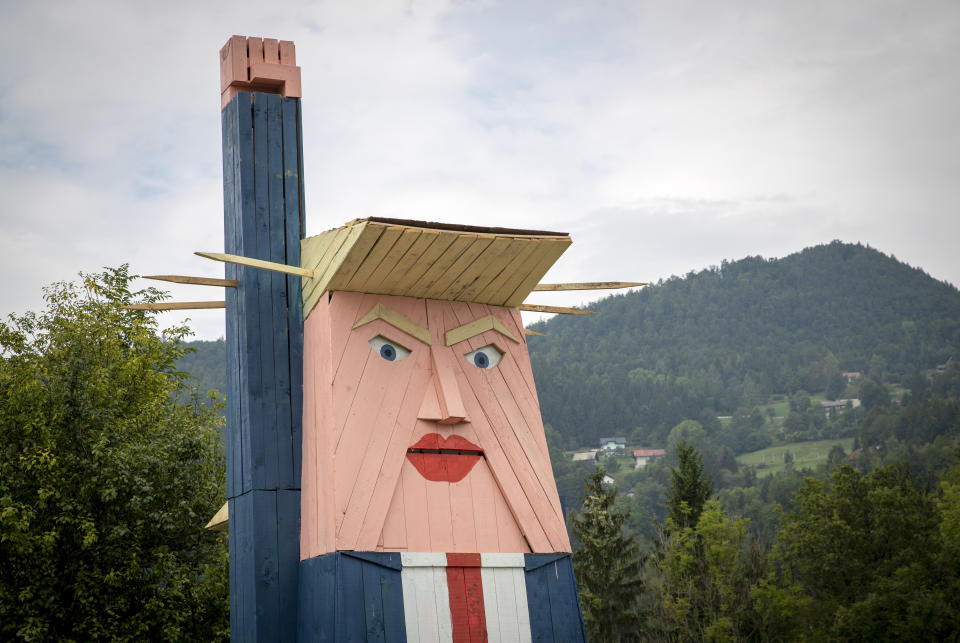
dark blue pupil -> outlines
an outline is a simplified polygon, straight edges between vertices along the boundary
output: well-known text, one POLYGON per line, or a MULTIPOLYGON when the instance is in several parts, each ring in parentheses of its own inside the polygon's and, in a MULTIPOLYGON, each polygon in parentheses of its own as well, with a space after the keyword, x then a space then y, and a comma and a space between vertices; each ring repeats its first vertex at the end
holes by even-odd
POLYGON ((475 365, 481 368, 486 368, 489 364, 489 359, 485 353, 481 352, 477 352, 474 357, 474 361, 475 365))
POLYGON ((394 361, 397 355, 396 350, 393 346, 388 344, 384 344, 380 349, 380 353, 383 358, 389 361, 394 361))

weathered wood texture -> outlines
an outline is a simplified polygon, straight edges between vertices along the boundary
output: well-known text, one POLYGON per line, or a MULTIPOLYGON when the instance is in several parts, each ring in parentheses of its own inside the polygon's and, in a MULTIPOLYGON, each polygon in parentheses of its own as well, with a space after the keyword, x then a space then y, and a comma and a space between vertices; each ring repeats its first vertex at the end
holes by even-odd
POLYGON ((338 550, 468 552, 568 552, 570 548, 553 476, 525 341, 519 311, 485 305, 335 291, 332 296, 321 298, 305 323, 305 375, 303 483, 301 555, 304 559, 338 550), (430 346, 379 316, 357 328, 352 327, 378 304, 429 330, 430 346), (438 449, 459 439, 476 446, 482 456, 407 453, 423 440, 433 441, 438 449), (451 346, 444 345, 447 332, 490 316, 496 324, 451 346), (387 361, 371 348, 369 341, 379 335, 411 351, 403 360, 387 361), (468 361, 465 356, 492 343, 505 355, 497 366, 485 370, 468 361), (425 476, 424 466, 435 473, 440 466, 440 480, 425 476), (471 464, 455 458, 471 458, 471 464))
MULTIPOLYGON (((319 641, 334 643, 340 641, 361 641, 391 643, 419 640, 407 637, 404 616, 404 591, 401 586, 401 564, 399 555, 355 552, 338 552, 302 561, 300 565, 299 611, 301 615, 296 640, 305 643, 319 641)), ((276 637, 269 640, 295 640, 276 637)))
MULTIPOLYGON (((293 640, 296 628, 302 408, 302 316, 300 304, 300 277, 227 262, 225 278, 237 281, 237 288, 226 289, 227 407, 227 493, 230 504, 231 630, 233 640, 293 640)), ((300 155, 299 100, 266 94, 239 92, 222 112, 225 252, 231 254, 274 263, 298 266, 303 227, 300 155)))
POLYGON ((570 243, 570 237, 560 234, 521 234, 517 231, 494 234, 379 222, 375 220, 360 220, 304 240, 302 245, 303 269, 314 271, 313 277, 303 280, 304 311, 308 315, 325 291, 345 291, 446 300, 471 301, 514 307, 522 302, 570 243))
POLYGON ((534 641, 567 641, 577 643, 586 641, 586 637, 573 569, 572 558, 569 554, 526 554, 525 559, 525 579, 532 637, 534 641))

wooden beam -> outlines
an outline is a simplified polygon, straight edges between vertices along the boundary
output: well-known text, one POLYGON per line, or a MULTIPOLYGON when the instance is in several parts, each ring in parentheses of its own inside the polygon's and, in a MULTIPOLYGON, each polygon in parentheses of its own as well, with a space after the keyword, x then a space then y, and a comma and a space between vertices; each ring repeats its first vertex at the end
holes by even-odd
POLYGON ((237 280, 175 275, 154 275, 150 276, 144 276, 143 278, 177 283, 201 285, 219 286, 236 288, 239 285, 237 280))
POLYGON ((578 315, 597 314, 596 312, 577 308, 528 304, 521 304, 518 308, 523 311, 564 314, 578 315))
POLYGON ((489 330, 495 330, 516 343, 520 341, 498 320, 491 314, 475 320, 446 332, 445 337, 446 346, 451 346, 466 340, 489 330))
POLYGON ((538 336, 542 336, 540 337, 547 336, 543 333, 537 332, 527 328, 524 328, 524 334, 527 335, 538 336))
POLYGON ((314 271, 295 266, 240 256, 222 253, 204 252, 195 252, 196 255, 217 261, 236 264, 240 265, 312 278, 314 275, 314 271))
POLYGON ((391 309, 381 303, 377 303, 368 313, 354 324, 352 328, 355 329, 367 324, 377 319, 380 319, 419 340, 427 345, 431 345, 431 339, 429 330, 417 324, 402 314, 391 309))
POLYGON ((149 303, 137 304, 122 306, 121 308, 129 310, 155 310, 159 311, 168 310, 212 309, 220 309, 225 308, 225 301, 198 301, 194 302, 171 302, 149 303))
POLYGON ((579 283, 560 283, 550 284, 544 283, 538 284, 532 289, 535 291, 560 291, 583 290, 608 289, 615 289, 635 287, 649 285, 645 282, 583 282, 579 283))
POLYGON ((213 531, 218 531, 227 532, 229 529, 229 517, 228 502, 225 502, 207 524, 204 528, 213 531))

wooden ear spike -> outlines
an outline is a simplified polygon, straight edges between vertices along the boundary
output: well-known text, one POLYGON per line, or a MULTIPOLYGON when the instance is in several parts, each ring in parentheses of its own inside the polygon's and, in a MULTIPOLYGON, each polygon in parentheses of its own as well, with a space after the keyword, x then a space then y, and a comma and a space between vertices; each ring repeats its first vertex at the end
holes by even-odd
POLYGON ((541 336, 539 337, 547 336, 543 333, 537 332, 527 328, 524 328, 524 334, 527 335, 536 336, 541 336))
POLYGON ((583 290, 617 289, 644 286, 649 284, 645 282, 582 282, 580 283, 560 283, 552 284, 542 283, 537 285, 532 289, 535 291, 560 291, 583 290))
POLYGON ((150 276, 145 276, 142 278, 177 283, 201 285, 219 286, 236 288, 238 285, 238 280, 174 275, 154 275, 150 276))
POLYGON ((521 304, 518 308, 522 311, 538 312, 563 314, 580 315, 597 314, 596 311, 592 311, 576 308, 530 304, 521 304))
POLYGON ((205 528, 212 531, 220 531, 227 532, 229 528, 229 515, 228 502, 225 502, 207 524, 205 528))
POLYGON ((121 308, 129 310, 179 310, 202 309, 220 309, 225 308, 225 301, 198 301, 196 302, 166 302, 137 304, 121 306, 121 308))
POLYGON ((290 265, 257 259, 223 253, 203 252, 197 252, 193 253, 199 256, 217 261, 229 263, 301 276, 311 278, 314 276, 314 271, 290 265))

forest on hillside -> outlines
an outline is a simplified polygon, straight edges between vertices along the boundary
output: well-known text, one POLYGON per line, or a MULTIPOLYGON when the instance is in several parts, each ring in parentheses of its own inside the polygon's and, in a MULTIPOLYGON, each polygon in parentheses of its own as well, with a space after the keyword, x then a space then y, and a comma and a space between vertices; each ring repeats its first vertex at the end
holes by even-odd
MULTIPOLYGON (((750 257, 681 277, 674 277, 641 290, 609 297, 588 306, 599 315, 553 318, 530 327, 546 335, 528 339, 544 420, 552 425, 566 448, 594 445, 601 436, 624 435, 633 443, 663 446, 671 429, 686 418, 703 421, 751 410, 773 394, 792 396, 799 391, 841 394, 846 383, 841 373, 855 371, 878 382, 897 383, 960 354, 960 291, 867 246, 832 242, 779 259, 750 257)), ((729 444, 736 452, 752 445, 729 444)))

